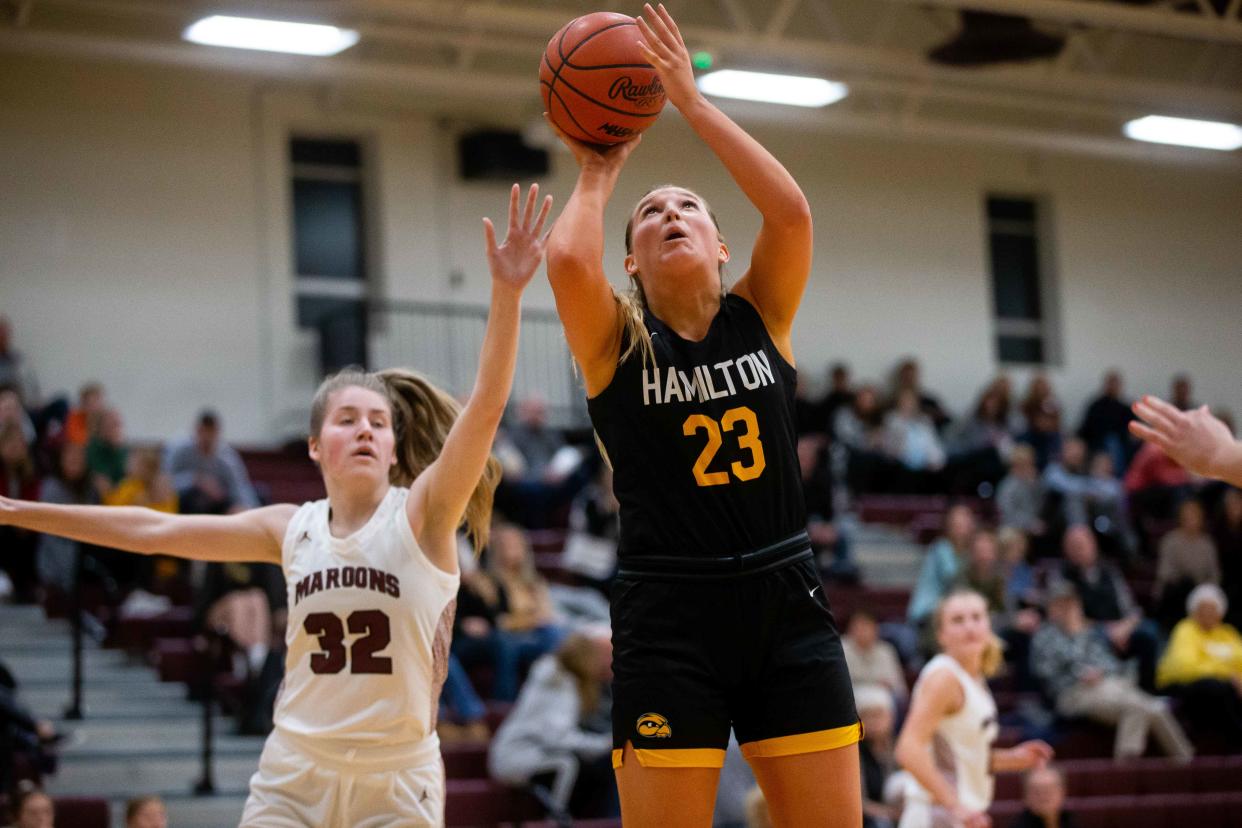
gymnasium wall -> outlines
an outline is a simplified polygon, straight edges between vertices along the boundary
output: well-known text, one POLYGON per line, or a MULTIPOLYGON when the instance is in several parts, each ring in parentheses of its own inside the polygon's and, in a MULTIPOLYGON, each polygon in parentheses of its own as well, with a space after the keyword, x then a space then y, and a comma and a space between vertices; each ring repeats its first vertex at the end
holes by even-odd
MULTIPOLYGON (((362 137, 371 160, 376 276, 383 296, 467 302, 485 301, 488 287, 479 217, 503 217, 506 186, 459 182, 455 172, 455 122, 391 105, 353 106, 332 95, 310 94, 233 75, 0 56, 0 312, 8 315, 45 391, 75 388, 85 378, 102 379, 121 408, 132 438, 164 438, 184 432, 197 409, 209 402, 221 410, 229 438, 263 444, 298 432, 315 382, 315 338, 294 328, 285 148, 291 132, 362 137)), ((817 256, 794 340, 801 366, 817 384, 828 361, 844 357, 860 378, 882 378, 899 355, 919 355, 927 384, 960 407, 995 370, 983 206, 986 192, 1029 194, 1048 199, 1062 360, 1050 372, 1074 422, 1106 366, 1123 368, 1131 391, 1166 391, 1173 371, 1192 370, 1200 399, 1242 412, 1238 359, 1242 354, 1242 177, 1237 166, 1178 166, 840 135, 760 125, 753 130, 792 170, 810 197, 817 220, 817 256)), ((716 162, 672 113, 655 128, 633 158, 609 214, 608 260, 620 274, 622 229, 630 206, 648 186, 673 180, 703 192, 719 213, 740 276, 759 223, 716 162)), ((573 185, 573 160, 558 152, 546 189, 564 201, 573 185)), ((551 292, 539 281, 528 294, 531 306, 551 307, 551 292)))

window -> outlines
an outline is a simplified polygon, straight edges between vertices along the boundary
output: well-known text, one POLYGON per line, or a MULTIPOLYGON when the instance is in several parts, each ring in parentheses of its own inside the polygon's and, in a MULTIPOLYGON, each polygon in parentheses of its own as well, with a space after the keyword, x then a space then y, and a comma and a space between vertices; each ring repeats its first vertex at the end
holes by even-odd
POLYGON ((1048 364, 1055 361, 1055 343, 1052 336, 1052 299, 1049 282, 1044 269, 1044 253, 1039 206, 1035 199, 989 196, 986 201, 997 357, 1002 364, 1048 364))
POLYGON ((293 242, 298 326, 319 331, 321 368, 326 374, 349 364, 366 365, 368 273, 364 174, 361 149, 357 142, 295 138, 290 141, 293 242))

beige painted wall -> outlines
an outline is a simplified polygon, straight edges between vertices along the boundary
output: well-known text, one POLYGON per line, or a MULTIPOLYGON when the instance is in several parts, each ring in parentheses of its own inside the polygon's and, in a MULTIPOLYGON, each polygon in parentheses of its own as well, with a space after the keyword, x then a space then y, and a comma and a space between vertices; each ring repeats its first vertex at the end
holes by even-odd
MULTIPOLYGON (((285 143, 291 131, 358 136, 365 141, 373 167, 376 281, 385 296, 477 303, 488 292, 479 216, 504 216, 505 185, 458 182, 452 144, 458 126, 432 114, 342 103, 341 99, 230 75, 0 57, 0 303, 46 390, 72 389, 88 377, 105 381, 136 438, 177 435, 205 402, 221 409, 229 436, 244 442, 266 442, 298 431, 315 381, 313 336, 294 330, 285 143)), ((861 378, 881 378, 899 355, 920 356, 927 383, 955 407, 964 407, 994 370, 983 209, 985 192, 1038 194, 1049 202, 1064 360, 1050 371, 1074 421, 1105 367, 1121 366, 1132 390, 1165 391, 1172 371, 1192 369, 1200 398, 1241 411, 1242 301, 1242 179, 1235 167, 1179 166, 794 131, 788 127, 758 126, 753 130, 790 168, 808 193, 817 219, 817 257, 795 336, 801 367, 817 382, 829 360, 847 359, 861 378)), ((743 271, 758 220, 714 159, 672 112, 646 138, 621 183, 608 218, 610 272, 620 274, 622 228, 631 203, 650 185, 672 180, 701 191, 715 206, 734 252, 733 276, 743 271)), ((563 201, 573 185, 573 160, 558 152, 546 188, 563 201)), ((528 294, 531 306, 552 306, 547 284, 537 283, 528 294)))

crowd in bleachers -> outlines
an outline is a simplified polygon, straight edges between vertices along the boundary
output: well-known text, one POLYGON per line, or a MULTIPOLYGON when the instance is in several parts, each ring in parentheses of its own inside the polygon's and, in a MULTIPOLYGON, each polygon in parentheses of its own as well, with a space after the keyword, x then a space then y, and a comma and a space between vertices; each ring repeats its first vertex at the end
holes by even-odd
MULTIPOLYGON (((1120 375, 1111 371, 1073 428, 1048 378, 1036 375, 1019 401, 1006 377, 996 378, 959 417, 922 384, 917 360, 898 363, 887 386, 853 382, 846 365, 834 365, 823 397, 799 396, 799 453, 812 537, 839 624, 866 734, 862 749, 866 824, 880 828, 897 823, 902 787, 893 749, 914 675, 935 647, 927 622, 940 597, 965 584, 986 596, 1009 666, 995 685, 1005 739, 1048 737, 1066 759, 1060 770, 1029 774, 1024 791, 1005 787, 997 811, 1016 825, 1039 825, 1069 805, 1084 808, 1083 826, 1098 805, 1077 786, 1076 763, 1164 754, 1183 762, 1206 753, 1242 753, 1242 640, 1234 628, 1242 609, 1242 492, 1192 478, 1151 445, 1139 446, 1126 432, 1130 414, 1120 375), (913 590, 875 587, 852 553, 856 520, 900 525, 927 546, 913 590)), ((449 824, 488 824, 511 819, 616 818, 618 806, 610 765, 608 589, 616 564, 617 508, 607 467, 587 434, 565 434, 548 426, 546 407, 535 398, 520 401, 494 446, 505 473, 496 497, 498 519, 487 548, 477 552, 461 537, 461 586, 438 726, 449 776, 449 824)), ((65 614, 72 591, 81 588, 101 638, 150 657, 165 680, 181 680, 201 692, 204 671, 243 732, 266 733, 283 666, 284 586, 273 567, 230 564, 187 565, 168 558, 131 556, 0 528, 0 596, 65 614)), ((184 439, 162 446, 134 445, 125 439, 123 418, 99 383, 84 384, 75 403, 42 400, 0 319, 0 494, 63 503, 139 505, 171 511, 221 514, 276 500, 321 498, 316 470, 299 451, 238 453, 224 441, 220 415, 205 409, 184 439)), ((53 756, 57 735, 49 724, 8 717, 2 724, 1 782, 12 793, 18 777, 40 777, 39 756, 53 756)), ((721 785, 718 824, 763 824, 763 803, 733 745, 721 785)), ((1180 375, 1173 383, 1174 404, 1192 406, 1190 380, 1180 375)))

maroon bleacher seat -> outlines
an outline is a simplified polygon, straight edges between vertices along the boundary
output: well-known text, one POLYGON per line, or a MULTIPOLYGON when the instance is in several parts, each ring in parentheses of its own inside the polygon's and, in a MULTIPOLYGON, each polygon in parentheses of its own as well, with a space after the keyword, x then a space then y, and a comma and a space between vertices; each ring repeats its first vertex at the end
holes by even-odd
POLYGON ((119 619, 111 632, 108 645, 125 649, 131 652, 143 654, 149 652, 157 638, 188 638, 194 635, 194 611, 189 607, 174 607, 167 612, 154 616, 140 618, 132 617, 119 619))
POLYGON ((110 828, 110 815, 109 804, 106 799, 85 797, 56 797, 54 800, 55 820, 58 825, 80 828, 110 828))
POLYGON ((479 742, 465 742, 461 743, 443 744, 441 750, 447 779, 483 779, 488 777, 487 766, 487 758, 488 744, 479 742))
POLYGON ((503 823, 541 819, 545 813, 536 799, 526 791, 509 787, 488 779, 449 779, 447 783, 446 808, 446 825, 456 828, 468 826, 488 827, 503 823))

